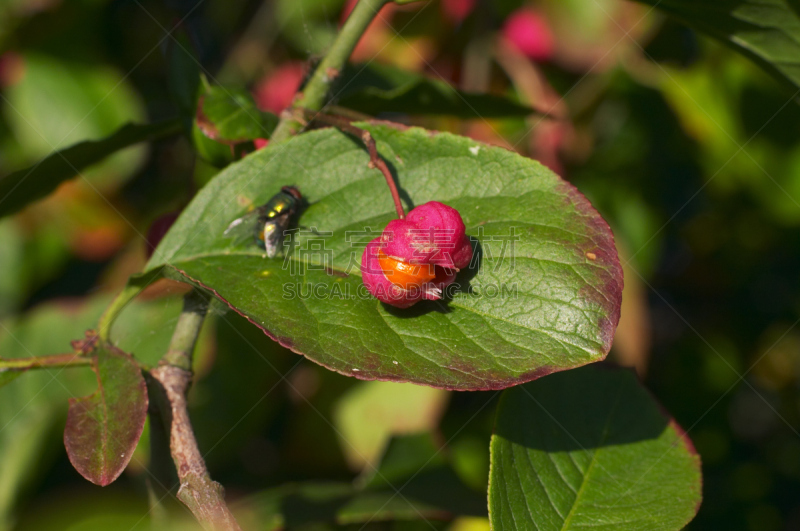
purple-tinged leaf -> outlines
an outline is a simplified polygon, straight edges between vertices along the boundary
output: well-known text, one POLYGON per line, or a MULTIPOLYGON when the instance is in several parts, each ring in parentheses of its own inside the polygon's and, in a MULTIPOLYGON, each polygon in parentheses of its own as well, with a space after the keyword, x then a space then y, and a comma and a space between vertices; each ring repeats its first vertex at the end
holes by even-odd
POLYGON ((94 351, 93 369, 97 375, 98 389, 93 395, 77 399, 70 399, 69 411, 64 436, 64 441, 69 458, 76 470, 90 482, 103 486, 112 483, 126 467, 132 456, 143 429, 148 407, 148 399, 145 381, 139 368, 130 356, 113 346, 101 346, 94 351))

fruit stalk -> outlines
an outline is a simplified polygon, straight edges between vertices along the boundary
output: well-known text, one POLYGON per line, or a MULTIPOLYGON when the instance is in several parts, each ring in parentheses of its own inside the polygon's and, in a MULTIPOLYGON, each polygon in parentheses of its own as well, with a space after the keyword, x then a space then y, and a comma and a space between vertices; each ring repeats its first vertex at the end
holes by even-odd
POLYGON ((374 139, 368 131, 360 128, 352 124, 350 120, 346 118, 313 112, 307 109, 303 109, 304 116, 310 121, 315 121, 333 126, 340 130, 357 138, 363 142, 367 149, 370 157, 369 166, 379 169, 383 175, 386 181, 391 193, 396 211, 399 219, 405 219, 405 213, 395 181, 387 164, 378 153, 376 143, 374 139))

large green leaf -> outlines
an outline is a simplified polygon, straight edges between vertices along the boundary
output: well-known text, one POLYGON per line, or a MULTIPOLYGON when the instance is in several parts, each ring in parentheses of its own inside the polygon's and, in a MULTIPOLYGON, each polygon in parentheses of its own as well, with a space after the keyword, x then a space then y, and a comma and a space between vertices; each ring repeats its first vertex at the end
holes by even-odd
POLYGON ((376 124, 368 125, 385 159, 393 166, 406 204, 439 200, 460 210, 476 251, 475 265, 461 273, 449 301, 420 303, 407 311, 388 307, 367 295, 361 282, 359 264, 365 243, 378 235, 395 214, 383 175, 368 166, 369 157, 360 143, 334 129, 317 130, 263 149, 228 167, 199 193, 159 245, 146 269, 158 270, 205 287, 287 347, 335 371, 359 378, 415 382, 448 389, 498 389, 601 359, 607 354, 619 316, 622 282, 621 270, 610 229, 586 199, 573 187, 535 161, 455 135, 376 124), (284 185, 296 184, 311 204, 299 218, 300 227, 286 258, 267 259, 251 240, 240 242, 222 235, 230 222, 247 211, 247 204, 263 204, 284 185))
POLYGON ((80 171, 101 161, 117 151, 141 142, 153 140, 179 132, 180 124, 176 121, 168 121, 159 123, 142 125, 127 124, 103 140, 81 142, 63 150, 51 154, 35 165, 0 178, 0 217, 12 214, 32 202, 45 197, 56 189, 62 182, 78 176, 80 171))
MULTIPOLYGON (((25 159, 23 164, 32 162, 46 156, 50 153, 84 141, 104 138, 129 122, 140 123, 146 119, 145 107, 133 87, 122 73, 105 64, 72 61, 37 52, 26 52, 21 56, 24 64, 23 74, 18 82, 4 88, 3 112, 25 159)), ((133 148, 114 155, 98 167, 86 172, 85 177, 98 187, 105 188, 117 185, 138 169, 144 161, 145 149, 133 148)))
POLYGON ((93 354, 93 368, 97 376, 98 388, 94 394, 81 398, 70 398, 69 409, 64 435, 64 440, 69 458, 76 470, 88 480, 103 487, 110 484, 122 473, 132 456, 143 430, 148 408, 148 398, 145 381, 139 368, 128 354, 112 346, 101 346, 93 354))
POLYGON ((422 433, 394 438, 388 445, 379 466, 355 483, 320 483, 288 484, 253 496, 240 504, 239 511, 246 515, 245 520, 254 520, 252 528, 267 529, 296 529, 306 525, 324 523, 349 524, 398 520, 446 519, 461 515, 480 516, 486 514, 485 496, 466 487, 452 470, 445 453, 435 445, 430 434, 422 433))
POLYGON ((682 430, 638 383, 632 371, 591 366, 551 376, 505 391, 498 407, 496 426, 491 445, 492 460, 489 499, 490 516, 494 529, 556 530, 597 529, 664 531, 681 529, 695 515, 701 500, 700 462, 691 442, 682 430))
POLYGON ((371 64, 373 65, 355 65, 347 68, 332 91, 335 96, 334 100, 338 105, 370 115, 376 115, 386 112, 421 115, 448 115, 467 119, 490 118, 522 117, 535 113, 532 109, 505 97, 490 94, 463 92, 441 80, 429 78, 393 67, 371 64))
POLYGON ((683 22, 728 44, 753 59, 773 75, 800 88, 800 18, 797 3, 793 0, 638 0, 643 3, 655 6, 683 22))

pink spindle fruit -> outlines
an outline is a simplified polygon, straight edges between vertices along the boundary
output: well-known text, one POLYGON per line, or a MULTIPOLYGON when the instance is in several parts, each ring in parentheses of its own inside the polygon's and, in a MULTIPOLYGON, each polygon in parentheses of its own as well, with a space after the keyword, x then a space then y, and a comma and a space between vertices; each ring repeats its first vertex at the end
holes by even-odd
POLYGON ((546 19, 540 14, 528 8, 520 8, 507 18, 502 31, 503 37, 512 45, 523 54, 535 61, 546 61, 552 57, 555 47, 555 39, 546 19))
POLYGON ((441 299, 443 290, 454 281, 458 270, 469 265, 472 255, 472 247, 465 233, 465 226, 459 213, 453 208, 438 202, 429 202, 412 210, 405 220, 394 220, 388 224, 380 236, 369 243, 362 257, 362 279, 369 292, 383 302, 401 308, 406 308, 423 299, 436 300, 441 299))
POLYGON ((254 91, 254 98, 258 107, 262 110, 278 114, 291 105, 292 101, 302 82, 305 74, 305 68, 303 64, 294 62, 282 65, 259 82, 254 91))

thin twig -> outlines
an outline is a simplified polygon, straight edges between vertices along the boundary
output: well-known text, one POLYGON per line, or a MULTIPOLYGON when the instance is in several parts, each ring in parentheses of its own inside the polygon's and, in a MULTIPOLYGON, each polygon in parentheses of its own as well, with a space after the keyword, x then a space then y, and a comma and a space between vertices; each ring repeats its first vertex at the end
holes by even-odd
POLYGON ((239 526, 224 500, 224 490, 220 484, 212 480, 208 472, 193 432, 188 413, 186 395, 192 379, 192 353, 207 310, 207 302, 194 290, 184 298, 184 307, 175 329, 169 348, 156 369, 150 371, 148 382, 169 436, 169 446, 180 484, 177 496, 192 512, 205 529, 217 531, 240 530, 239 526))
POLYGON ((30 369, 84 366, 90 365, 92 361, 91 357, 86 357, 78 353, 68 353, 42 357, 35 357, 8 359, 4 359, 0 358, 0 373, 6 372, 25 371, 30 369))
POLYGON ((169 524, 169 514, 165 504, 169 491, 170 486, 178 484, 177 474, 173 465, 170 447, 169 433, 159 405, 160 397, 156 390, 161 389, 161 385, 150 385, 148 376, 149 407, 148 412, 150 423, 150 460, 149 465, 152 475, 146 478, 146 482, 152 529, 157 530, 167 529, 169 524))
MULTIPOLYGON (((169 349, 157 368, 148 373, 148 383, 169 437, 171 454, 180 480, 179 499, 188 506, 198 520, 207 530, 241 530, 225 502, 222 487, 210 478, 192 430, 187 410, 186 394, 192 378, 191 368, 192 352, 206 313, 206 305, 194 291, 186 296, 183 311, 176 327, 169 349)), ((293 109, 304 108, 319 111, 335 78, 339 76, 347 60, 369 24, 388 0, 359 0, 331 47, 302 91, 296 96, 293 109)), ((370 164, 378 168, 385 175, 401 219, 405 217, 396 187, 386 164, 378 155, 374 141, 368 132, 350 126, 350 131, 359 136, 370 152, 370 164)), ((303 125, 295 113, 285 113, 271 137, 273 143, 285 140, 300 131, 303 125)), ((121 294, 101 321, 100 338, 107 338, 114 316, 138 291, 121 294)))
POLYGON ((395 181, 386 163, 378 153, 376 144, 369 131, 363 129, 353 125, 350 120, 341 117, 318 113, 304 108, 303 113, 304 117, 310 121, 315 121, 333 126, 342 131, 358 138, 364 143, 369 153, 370 157, 369 168, 378 168, 384 176, 391 193, 399 219, 404 219, 405 215, 403 207, 395 181))
POLYGON ((354 121, 366 121, 374 119, 374 117, 364 113, 336 105, 329 104, 324 107, 324 112, 329 115, 339 116, 354 121))

